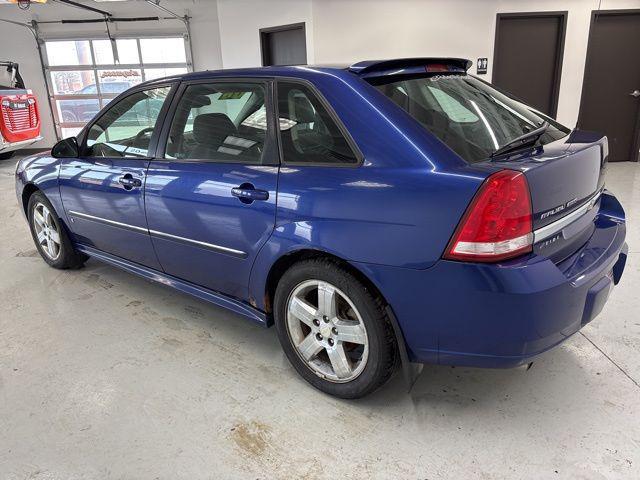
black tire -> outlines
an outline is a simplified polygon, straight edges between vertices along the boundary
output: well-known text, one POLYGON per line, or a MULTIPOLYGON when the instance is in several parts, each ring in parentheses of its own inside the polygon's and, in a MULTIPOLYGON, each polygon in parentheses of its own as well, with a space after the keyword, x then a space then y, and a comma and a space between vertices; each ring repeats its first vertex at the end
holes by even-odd
POLYGON ((0 160, 7 160, 13 157, 15 153, 15 151, 9 151, 11 152, 0 153, 0 160))
POLYGON ((33 193, 29 199, 27 210, 30 229, 33 239, 37 249, 44 261, 52 267, 59 269, 76 269, 81 267, 88 257, 75 249, 69 238, 68 234, 51 203, 42 192, 38 191, 33 193), (46 207, 51 214, 51 221, 55 226, 59 235, 60 242, 57 256, 53 258, 45 251, 45 247, 38 241, 38 235, 36 231, 36 224, 34 217, 36 208, 40 208, 40 206, 46 207))
POLYGON ((343 269, 335 262, 329 259, 311 259, 296 264, 287 270, 279 282, 275 293, 274 306, 275 325, 281 345, 288 359, 300 375, 315 388, 334 396, 347 399, 354 399, 368 395, 384 384, 392 375, 396 365, 397 354, 397 346, 392 326, 385 312, 382 300, 367 288, 351 274, 343 269), (289 332, 287 321, 287 308, 290 297, 297 287, 309 280, 317 280, 331 284, 344 293, 357 309, 365 327, 368 346, 368 356, 363 369, 355 378, 344 383, 336 383, 316 372, 299 354, 289 332))

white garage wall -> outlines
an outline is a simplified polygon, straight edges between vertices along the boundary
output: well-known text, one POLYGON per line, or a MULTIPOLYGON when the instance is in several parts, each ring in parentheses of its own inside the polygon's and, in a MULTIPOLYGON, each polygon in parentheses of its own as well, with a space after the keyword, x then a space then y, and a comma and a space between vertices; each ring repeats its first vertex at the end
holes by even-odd
MULTIPOLYGON (((195 70, 257 66, 261 64, 259 29, 292 23, 305 22, 307 35, 307 53, 309 63, 349 62, 368 59, 414 56, 459 56, 475 60, 480 57, 489 57, 489 72, 484 78, 491 80, 496 13, 548 11, 569 11, 557 119, 569 126, 574 126, 578 115, 591 11, 598 8, 605 9, 640 8, 640 0, 286 0, 163 0, 163 4, 180 14, 187 12, 192 16, 192 41, 195 70)), ((45 139, 39 146, 51 145, 55 138, 50 120, 46 91, 32 38, 27 31, 18 27, 0 23, 0 58, 18 61, 29 84, 41 100, 45 139)), ((14 6, 0 5, 0 17, 16 20, 50 20, 62 18, 92 18, 92 14, 56 3, 55 7, 34 5, 28 12, 21 12, 14 6)), ((156 23, 117 24, 113 32, 182 33, 183 27, 179 21, 164 21, 156 23)), ((96 3, 118 16, 163 15, 142 1, 96 3)), ((104 25, 49 26, 45 29, 51 37, 85 33, 104 33, 104 25)), ((630 46, 630 55, 636 46, 630 46)))
MULTIPOLYGON (((42 121, 42 132, 44 139, 33 146, 35 148, 46 148, 52 145, 56 139, 46 89, 34 40, 30 32, 22 27, 0 22, 0 59, 12 60, 18 62, 25 81, 38 97, 42 121)), ((221 68, 222 64, 216 0, 173 0, 169 3, 162 2, 179 15, 189 14, 192 18, 191 24, 194 70, 215 69, 221 68)), ((0 18, 23 22, 68 19, 81 19, 96 18, 97 15, 58 3, 54 5, 32 5, 28 11, 21 11, 14 5, 0 5, 0 18)), ((158 22, 117 23, 109 26, 113 35, 124 34, 134 35, 143 34, 184 34, 184 24, 177 20, 162 20, 158 22)), ((104 23, 96 24, 41 25, 42 36, 46 38, 67 38, 77 36, 106 36, 104 23)), ((137 1, 93 3, 96 7, 110 12, 115 16, 123 17, 154 16, 164 17, 168 15, 143 2, 137 1)))
MULTIPOLYGON (((45 148, 52 145, 56 139, 54 127, 51 117, 51 109, 48 101, 46 88, 42 73, 34 38, 30 32, 25 28, 0 22, 0 59, 19 62, 20 72, 28 88, 32 89, 37 96, 41 119, 43 140, 33 145, 34 148, 45 148)), ((22 21, 22 18, 16 18, 17 16, 6 14, 7 7, 3 5, 0 9, 0 18, 10 17, 11 20, 22 21)))
POLYGON ((263 28, 304 22, 307 36, 307 55, 308 63, 314 63, 313 33, 312 8, 311 0, 218 0, 218 8, 222 49, 222 61, 225 68, 253 67, 262 65, 261 56, 259 30, 263 28))
POLYGON ((345 62, 369 59, 424 56, 452 56, 474 58, 487 55, 486 47, 493 37, 492 22, 495 15, 495 2, 491 0, 397 0, 393 1, 373 0, 366 2, 359 0, 318 0, 313 2, 314 28, 314 43, 316 47, 316 60, 321 63, 334 61, 345 62))
POLYGON ((591 12, 597 8, 606 9, 640 8, 640 0, 503 0, 371 0, 367 2, 360 0, 313 0, 313 7, 315 58, 317 62, 347 61, 408 56, 457 56, 469 58, 475 62, 479 57, 489 57, 489 72, 484 78, 491 79, 497 13, 548 11, 568 11, 568 18, 558 111, 559 122, 574 127, 578 116, 591 12))

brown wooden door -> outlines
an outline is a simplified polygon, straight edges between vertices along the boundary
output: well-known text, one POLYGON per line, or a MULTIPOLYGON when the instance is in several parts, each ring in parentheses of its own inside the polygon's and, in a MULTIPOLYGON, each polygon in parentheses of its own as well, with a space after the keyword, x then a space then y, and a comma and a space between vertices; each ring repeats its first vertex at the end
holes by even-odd
POLYGON ((280 65, 306 65, 307 61, 305 24, 302 23, 269 28, 261 29, 260 34, 263 66, 280 65))
POLYGON ((638 161, 640 110, 640 65, 638 49, 640 45, 640 10, 634 11, 603 11, 593 12, 578 125, 581 129, 598 131, 607 135, 609 142, 609 161, 638 161))
POLYGON ((556 115, 566 26, 566 12, 497 14, 492 83, 531 106, 553 117, 556 115))

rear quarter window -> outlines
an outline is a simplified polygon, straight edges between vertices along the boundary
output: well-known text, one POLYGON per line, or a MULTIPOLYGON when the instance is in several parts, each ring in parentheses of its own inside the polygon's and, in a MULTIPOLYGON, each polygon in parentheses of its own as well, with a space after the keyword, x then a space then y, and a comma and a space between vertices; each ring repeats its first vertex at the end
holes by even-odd
POLYGON ((283 161, 291 164, 330 165, 357 164, 359 160, 345 134, 315 93, 308 87, 302 84, 279 81, 277 85, 278 124, 282 149, 283 161))

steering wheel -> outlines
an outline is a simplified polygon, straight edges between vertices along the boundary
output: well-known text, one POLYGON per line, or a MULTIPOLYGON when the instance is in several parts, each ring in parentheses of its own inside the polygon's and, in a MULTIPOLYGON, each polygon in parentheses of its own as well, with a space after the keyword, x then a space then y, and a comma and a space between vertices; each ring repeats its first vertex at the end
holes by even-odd
POLYGON ((132 146, 137 147, 142 146, 139 143, 147 133, 153 132, 154 128, 155 127, 148 127, 146 128, 145 128, 139 132, 138 132, 134 138, 132 146))

